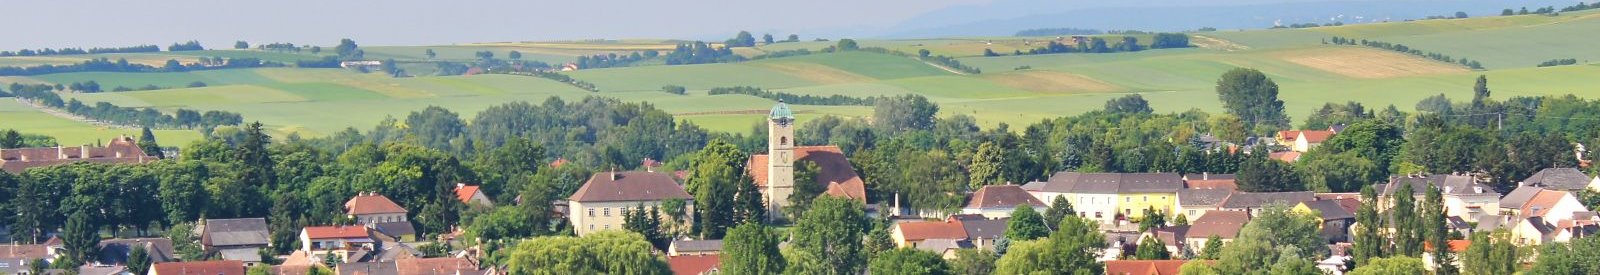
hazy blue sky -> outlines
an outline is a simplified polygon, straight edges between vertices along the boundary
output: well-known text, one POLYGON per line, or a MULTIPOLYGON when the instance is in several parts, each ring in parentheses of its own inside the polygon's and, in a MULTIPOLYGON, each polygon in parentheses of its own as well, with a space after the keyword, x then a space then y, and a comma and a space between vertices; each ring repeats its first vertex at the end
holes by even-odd
POLYGON ((962 4, 985 4, 992 0, 826 0, 790 1, 710 0, 666 1, 581 0, 493 0, 465 1, 415 0, 273 0, 259 1, 209 0, 17 0, 6 1, 0 20, 8 25, 0 42, 0 49, 114 46, 134 44, 165 44, 198 38, 209 47, 226 47, 241 39, 254 43, 278 41, 301 43, 334 44, 339 38, 350 37, 364 44, 432 44, 497 41, 599 38, 723 38, 738 30, 783 33, 796 32, 806 37, 808 32, 839 34, 879 29, 932 10, 962 4))

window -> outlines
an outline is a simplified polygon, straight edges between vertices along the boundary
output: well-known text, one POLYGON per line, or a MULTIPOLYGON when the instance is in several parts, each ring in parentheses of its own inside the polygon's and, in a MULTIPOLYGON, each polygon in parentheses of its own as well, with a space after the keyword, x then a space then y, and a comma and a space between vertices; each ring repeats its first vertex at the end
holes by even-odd
POLYGON ((1131 197, 1125 197, 1125 202, 1131 202, 1131 197))
POLYGON ((1142 196, 1142 200, 1146 202, 1148 202, 1148 196, 1146 195, 1147 196, 1142 196))
POLYGON ((594 208, 587 208, 587 213, 588 217, 593 217, 595 216, 595 212, 594 208))
POLYGON ((1196 210, 1188 210, 1188 216, 1195 216, 1196 214, 1196 210))
POLYGON ((603 216, 608 217, 612 216, 611 215, 611 213, 610 208, 603 208, 603 216))
POLYGON ((589 231, 594 231, 595 226, 592 224, 590 224, 589 227, 589 231))
POLYGON ((604 225, 604 227, 603 227, 605 230, 609 230, 610 229, 610 225, 604 225))
POLYGON ((780 137, 780 141, 779 145, 788 145, 788 138, 786 137, 780 137))

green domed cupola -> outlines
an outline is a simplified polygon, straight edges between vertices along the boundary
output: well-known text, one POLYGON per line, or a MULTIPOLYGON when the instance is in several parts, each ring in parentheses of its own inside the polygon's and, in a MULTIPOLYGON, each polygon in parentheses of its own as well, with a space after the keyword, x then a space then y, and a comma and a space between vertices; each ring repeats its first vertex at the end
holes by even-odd
POLYGON ((781 100, 779 100, 779 103, 773 107, 769 114, 769 119, 774 120, 778 120, 791 121, 795 118, 793 113, 787 105, 781 100))

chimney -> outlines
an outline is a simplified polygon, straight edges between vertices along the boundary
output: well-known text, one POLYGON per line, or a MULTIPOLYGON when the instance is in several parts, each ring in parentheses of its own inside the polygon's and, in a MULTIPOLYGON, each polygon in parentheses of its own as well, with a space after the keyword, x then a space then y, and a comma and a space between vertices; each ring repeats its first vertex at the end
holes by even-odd
POLYGON ((1202 180, 1209 180, 1209 172, 1202 172, 1202 180))
POLYGON ((610 179, 613 181, 615 181, 619 179, 619 175, 618 174, 615 170, 615 168, 614 167, 610 173, 610 179))
POLYGON ((457 188, 462 188, 466 185, 463 183, 459 183, 459 181, 456 185, 457 188))

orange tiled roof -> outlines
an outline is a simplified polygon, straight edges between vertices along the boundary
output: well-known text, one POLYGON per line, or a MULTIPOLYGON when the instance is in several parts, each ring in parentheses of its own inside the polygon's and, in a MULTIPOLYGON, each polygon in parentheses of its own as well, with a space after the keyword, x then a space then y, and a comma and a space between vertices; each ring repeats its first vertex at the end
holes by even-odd
POLYGON ((1182 265, 1186 263, 1186 260, 1114 260, 1105 262, 1105 274, 1112 275, 1172 275, 1179 274, 1182 265))
POLYGON ((897 224, 903 239, 907 241, 917 241, 931 239, 967 239, 966 230, 959 220, 951 220, 949 221, 926 221, 906 222, 897 224))
MULTIPOLYGON (((1447 243, 1451 252, 1460 253, 1458 252, 1463 252, 1470 246, 1471 242, 1470 240, 1448 240, 1447 243)), ((1430 242, 1424 242, 1425 251, 1432 251, 1435 249, 1433 244, 1430 242)))
POLYGON ((703 274, 720 267, 720 255, 694 255, 692 256, 677 256, 668 258, 669 265, 674 274, 685 275, 692 275, 703 274))
POLYGON ((473 196, 475 194, 480 190, 479 186, 475 185, 461 185, 456 188, 455 193, 457 197, 461 202, 470 204, 473 196))
POLYGON ((345 205, 348 215, 355 215, 407 213, 407 210, 397 204, 385 196, 373 193, 361 193, 349 200, 345 205))
MULTIPOLYGON (((796 161, 811 161, 817 164, 822 171, 818 171, 817 178, 818 184, 826 185, 827 190, 826 194, 854 199, 866 203, 866 194, 864 182, 860 177, 838 147, 831 146, 803 146, 794 148, 796 161)), ((752 155, 750 160, 747 164, 747 170, 758 186, 763 187, 767 186, 768 170, 767 172, 768 156, 764 154, 752 155)))

